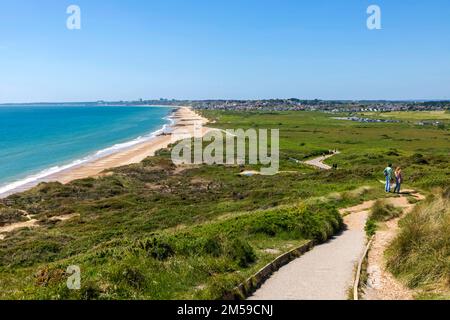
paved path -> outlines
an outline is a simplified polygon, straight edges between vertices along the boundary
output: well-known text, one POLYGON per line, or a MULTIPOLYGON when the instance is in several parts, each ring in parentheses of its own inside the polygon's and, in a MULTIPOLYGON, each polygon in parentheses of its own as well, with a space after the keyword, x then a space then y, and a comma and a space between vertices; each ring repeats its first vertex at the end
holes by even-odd
MULTIPOLYGON (((344 219, 347 229, 324 244, 316 246, 313 250, 309 252, 285 266, 271 276, 253 296, 248 299, 252 300, 346 300, 348 291, 353 282, 354 268, 365 248, 366 238, 364 230, 364 226, 369 212, 364 210, 347 215, 344 219)), ((353 212, 352 208, 348 209, 353 212)))
MULTIPOLYGON (((348 293, 353 284, 355 268, 365 249, 366 243, 366 236, 364 228, 369 212, 375 201, 371 200, 358 205, 340 210, 347 228, 340 234, 334 237, 329 241, 321 245, 316 246, 313 250, 305 254, 282 268, 271 276, 249 299, 255 300, 348 300, 348 293)), ((410 206, 405 196, 385 199, 391 204, 398 207, 406 208, 410 206)))
POLYGON ((340 152, 337 151, 332 154, 316 158, 303 162, 305 164, 310 165, 316 167, 320 169, 328 170, 332 169, 332 167, 322 162, 324 161, 340 153, 340 152))

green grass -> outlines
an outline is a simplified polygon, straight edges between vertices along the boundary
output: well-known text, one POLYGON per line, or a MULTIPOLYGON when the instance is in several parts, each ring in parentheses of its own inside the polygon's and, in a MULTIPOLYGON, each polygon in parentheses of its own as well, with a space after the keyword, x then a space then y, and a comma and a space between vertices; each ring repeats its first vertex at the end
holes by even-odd
POLYGON ((450 191, 437 191, 424 202, 418 205, 413 212, 405 217, 400 224, 401 229, 399 234, 387 251, 387 265, 390 271, 402 280, 410 287, 419 291, 417 299, 450 299, 450 191))
MULTIPOLYGON (((321 205, 312 206, 299 203, 293 206, 247 213, 181 229, 175 229, 156 232, 138 239, 125 238, 112 240, 98 245, 82 253, 41 266, 34 274, 30 273, 34 268, 13 269, 10 274, 3 272, 1 281, 3 298, 20 298, 25 291, 28 298, 51 299, 127 299, 131 298, 146 299, 218 299, 244 279, 274 258, 273 254, 264 252, 262 248, 276 249, 282 252, 288 250, 291 245, 298 245, 310 239, 322 242, 342 228, 342 219, 334 207, 321 205), (65 286, 64 270, 67 265, 82 265, 83 282, 87 285, 80 291, 69 291, 65 286), (19 293, 11 288, 11 281, 14 287, 19 286, 24 290, 19 293)), ((45 250, 54 250, 47 241, 45 250)), ((42 250, 37 258, 42 259, 42 250)), ((13 265, 14 258, 8 261, 13 265)))
POLYGON ((334 208, 348 205, 378 195, 378 190, 363 188, 352 190, 363 181, 354 176, 347 183, 339 182, 340 172, 316 172, 269 177, 239 177, 239 168, 220 166, 198 166, 177 173, 168 158, 160 156, 145 160, 141 163, 112 170, 114 174, 95 179, 82 179, 66 185, 57 183, 43 184, 22 194, 10 197, 4 202, 33 214, 41 223, 40 228, 17 230, 0 243, 0 284, 4 289, 0 294, 2 298, 61 299, 71 298, 134 299, 216 298, 272 260, 277 255, 266 253, 266 249, 277 250, 280 254, 311 239, 322 241, 338 230, 340 222, 334 208), (73 264, 80 265, 83 273, 83 290, 79 292, 70 291, 65 288, 65 277, 61 277, 66 267, 73 264), (51 222, 47 218, 75 213, 80 216, 64 222, 51 222), (297 206, 293 203, 310 209, 306 212, 297 206), (321 181, 309 182, 313 176, 321 181))
POLYGON ((391 219, 399 217, 403 209, 395 207, 391 204, 385 202, 387 201, 383 200, 377 200, 371 209, 370 215, 372 219, 379 222, 383 222, 391 220, 391 219))
POLYGON ((378 224, 381 222, 385 222, 395 218, 399 217, 402 212, 402 209, 394 206, 388 203, 387 203, 385 199, 380 199, 375 202, 370 211, 369 216, 366 222, 365 229, 366 233, 369 237, 374 236, 378 228, 378 224))
POLYGON ((0 298, 37 299, 170 299, 183 298, 192 299, 217 298, 280 254, 311 239, 323 240, 338 230, 340 222, 335 209, 384 196, 383 187, 379 182, 383 178, 383 169, 389 161, 404 168, 405 185, 426 190, 449 184, 449 132, 433 128, 418 128, 409 124, 364 124, 334 120, 331 115, 313 112, 256 113, 252 112, 205 112, 221 128, 280 128, 281 171, 292 171, 273 176, 242 177, 237 174, 243 169, 253 169, 255 166, 193 166, 178 170, 172 164, 168 150, 163 150, 155 157, 145 159, 142 163, 113 169, 104 177, 83 179, 64 185, 57 183, 42 184, 33 189, 0 202, 0 221, 14 221, 21 218, 13 214, 25 210, 39 220, 39 228, 16 230, 0 242, 0 298), (337 163, 340 170, 322 172, 289 160, 293 158, 302 160, 335 148, 343 153, 326 161, 330 164, 337 163), (73 264, 79 264, 82 270, 82 291, 66 290, 64 269, 73 264), (62 222, 52 221, 51 217, 77 213, 75 218, 62 222))
POLYGON ((337 164, 338 168, 353 172, 357 175, 364 177, 366 184, 384 179, 382 172, 389 162, 402 167, 406 185, 412 185, 416 188, 430 189, 436 186, 444 187, 448 183, 450 171, 448 157, 450 150, 450 129, 443 130, 433 127, 419 127, 412 123, 362 123, 347 121, 341 121, 333 119, 336 115, 317 112, 280 112, 274 113, 204 111, 204 115, 217 121, 214 125, 224 129, 231 128, 275 128, 280 129, 280 170, 297 170, 308 173, 308 169, 288 159, 292 158, 301 160, 317 154, 321 155, 324 151, 338 149, 342 153, 324 162, 331 164, 337 164))

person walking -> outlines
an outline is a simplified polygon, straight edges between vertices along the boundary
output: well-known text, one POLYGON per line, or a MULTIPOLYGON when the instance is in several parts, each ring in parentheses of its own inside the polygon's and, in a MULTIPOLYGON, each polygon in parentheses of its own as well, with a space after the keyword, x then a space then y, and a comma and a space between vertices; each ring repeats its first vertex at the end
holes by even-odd
POLYGON ((394 189, 394 193, 400 193, 402 181, 403 180, 402 175, 402 169, 399 167, 397 167, 395 171, 395 173, 396 185, 394 189))
POLYGON ((389 164, 384 170, 384 174, 386 179, 385 191, 387 192, 391 192, 391 181, 393 172, 392 165, 393 164, 389 164))

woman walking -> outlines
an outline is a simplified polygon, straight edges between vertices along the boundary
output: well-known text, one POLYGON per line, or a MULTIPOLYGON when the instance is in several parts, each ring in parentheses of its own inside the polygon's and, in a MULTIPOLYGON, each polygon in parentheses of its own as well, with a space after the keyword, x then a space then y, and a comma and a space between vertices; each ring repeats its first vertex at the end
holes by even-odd
POLYGON ((399 167, 397 167, 395 171, 395 173, 396 185, 394 189, 394 193, 400 193, 401 186, 402 182, 402 169, 399 167))

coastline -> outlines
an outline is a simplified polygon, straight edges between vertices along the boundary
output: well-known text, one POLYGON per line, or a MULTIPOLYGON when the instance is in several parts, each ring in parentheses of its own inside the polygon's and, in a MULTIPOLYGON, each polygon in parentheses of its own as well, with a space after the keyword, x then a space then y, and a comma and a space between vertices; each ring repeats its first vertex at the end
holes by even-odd
MULTIPOLYGON (((30 182, 24 183, 12 189, 0 194, 0 198, 4 198, 16 193, 22 192, 30 189, 42 182, 59 182, 65 184, 75 180, 99 175, 103 171, 112 168, 137 163, 149 156, 154 156, 155 152, 160 149, 165 148, 172 143, 172 134, 178 129, 182 128, 193 135, 195 123, 203 125, 208 124, 208 120, 200 116, 188 107, 179 107, 168 117, 172 123, 164 126, 143 142, 138 142, 130 146, 116 151, 112 150, 104 155, 75 165, 69 165, 70 167, 54 173, 45 174, 45 171, 35 176, 30 182)), ((26 181, 31 178, 23 179, 26 181)), ((204 130, 209 130, 205 127, 204 130)))

